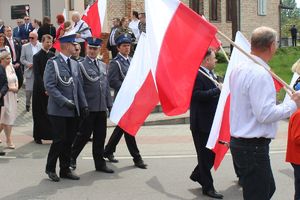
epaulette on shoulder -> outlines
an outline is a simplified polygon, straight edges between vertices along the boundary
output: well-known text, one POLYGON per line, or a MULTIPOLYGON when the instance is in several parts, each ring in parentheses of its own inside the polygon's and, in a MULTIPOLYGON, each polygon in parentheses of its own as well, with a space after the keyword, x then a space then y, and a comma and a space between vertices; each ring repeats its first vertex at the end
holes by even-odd
POLYGON ((58 57, 56 56, 53 57, 48 60, 54 60, 58 57))

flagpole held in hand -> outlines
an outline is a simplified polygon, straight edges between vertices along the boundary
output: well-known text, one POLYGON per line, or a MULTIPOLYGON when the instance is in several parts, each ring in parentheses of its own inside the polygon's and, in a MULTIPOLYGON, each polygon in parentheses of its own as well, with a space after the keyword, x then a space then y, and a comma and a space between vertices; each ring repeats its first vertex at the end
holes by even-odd
POLYGON ((232 45, 236 48, 253 61, 257 64, 263 67, 270 73, 273 78, 283 85, 286 92, 290 95, 296 92, 295 91, 293 88, 292 88, 284 81, 277 75, 269 69, 259 63, 248 53, 241 48, 234 42, 228 37, 225 34, 218 30, 218 33, 224 38, 232 45))

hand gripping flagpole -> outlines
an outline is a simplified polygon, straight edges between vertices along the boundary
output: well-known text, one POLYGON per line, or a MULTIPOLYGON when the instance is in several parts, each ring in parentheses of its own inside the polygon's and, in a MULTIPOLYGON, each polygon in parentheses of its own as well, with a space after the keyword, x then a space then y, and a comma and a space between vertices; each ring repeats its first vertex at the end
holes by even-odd
POLYGON ((250 54, 246 52, 234 42, 224 34, 220 31, 218 29, 218 33, 224 38, 232 45, 253 61, 257 64, 261 66, 270 73, 272 77, 282 84, 285 87, 283 87, 287 93, 291 96, 292 93, 295 93, 295 90, 292 88, 284 81, 277 75, 269 69, 266 67, 257 62, 250 54))

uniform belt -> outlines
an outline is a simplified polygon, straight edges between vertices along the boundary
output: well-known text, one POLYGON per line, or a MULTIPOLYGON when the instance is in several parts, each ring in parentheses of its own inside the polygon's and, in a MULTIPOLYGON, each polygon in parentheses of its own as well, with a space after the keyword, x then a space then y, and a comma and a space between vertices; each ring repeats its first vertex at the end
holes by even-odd
POLYGON ((233 142, 248 145, 246 144, 253 145, 268 145, 271 141, 271 139, 262 137, 258 138, 241 138, 231 137, 231 141, 233 142))

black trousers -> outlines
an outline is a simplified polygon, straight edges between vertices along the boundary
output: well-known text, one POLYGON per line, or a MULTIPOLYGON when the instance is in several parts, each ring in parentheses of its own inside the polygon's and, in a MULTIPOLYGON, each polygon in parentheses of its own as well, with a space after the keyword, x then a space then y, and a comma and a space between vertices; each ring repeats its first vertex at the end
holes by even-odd
POLYGON ((207 191, 211 189, 214 189, 213 183, 213 179, 210 171, 214 163, 214 160, 215 156, 214 152, 209 149, 206 148, 206 144, 209 136, 209 133, 202 132, 196 131, 192 131, 192 134, 197 155, 198 164, 197 165, 192 173, 192 176, 196 178, 197 180, 202 186, 203 191, 207 191))
POLYGON ((105 111, 101 111, 97 112, 90 112, 89 116, 81 122, 81 126, 79 127, 79 131, 76 136, 72 146, 72 158, 76 159, 88 141, 92 133, 93 133, 93 140, 92 149, 93 157, 96 169, 105 165, 106 163, 104 159, 103 160, 104 146, 107 129, 107 115, 105 111))
POLYGON ((262 138, 254 138, 248 139, 231 137, 230 148, 232 155, 233 160, 239 169, 241 182, 242 180, 243 196, 244 200, 269 200, 273 195, 275 191, 275 183, 271 167, 269 155, 269 147, 270 139, 262 138))
POLYGON ((56 165, 57 161, 58 158, 60 162, 60 171, 63 172, 68 172, 69 170, 71 154, 71 147, 76 134, 77 126, 77 118, 73 117, 65 117, 55 116, 49 115, 49 119, 52 125, 53 135, 53 141, 50 147, 50 149, 48 155, 46 167, 46 171, 55 172, 56 165))
POLYGON ((142 159, 137 146, 135 138, 127 133, 122 129, 118 126, 114 129, 114 130, 106 146, 105 147, 104 154, 108 155, 112 154, 116 151, 116 147, 120 140, 123 134, 124 134, 125 139, 127 147, 130 153, 133 158, 133 161, 136 162, 142 159))
POLYGON ((295 181, 294 183, 295 187, 295 191, 294 200, 300 200, 300 165, 291 163, 292 167, 293 165, 294 171, 294 177, 295 181))
POLYGON ((297 37, 292 37, 292 46, 297 46, 297 37))

